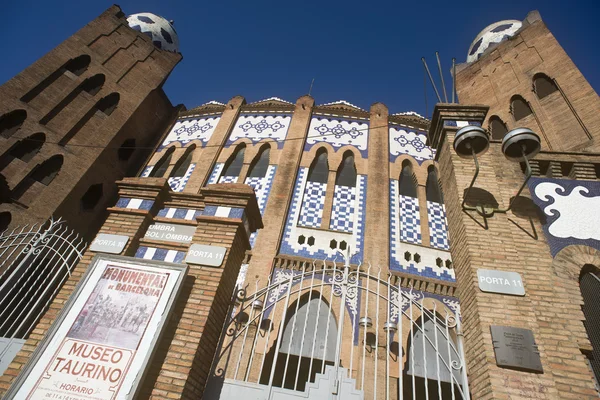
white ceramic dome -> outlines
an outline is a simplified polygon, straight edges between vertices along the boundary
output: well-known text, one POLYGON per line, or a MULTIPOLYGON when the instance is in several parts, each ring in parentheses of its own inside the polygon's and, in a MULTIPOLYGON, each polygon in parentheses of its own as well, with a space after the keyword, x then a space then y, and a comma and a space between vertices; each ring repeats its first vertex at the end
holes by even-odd
POLYGON ((179 52, 179 43, 177 34, 171 23, 165 19, 152 13, 140 13, 136 14, 133 14, 127 17, 127 21, 130 27, 149 36, 156 47, 171 52, 179 52))
POLYGON ((517 20, 504 20, 492 24, 488 26, 480 32, 470 46, 467 58, 468 63, 478 60, 485 51, 492 45, 497 44, 513 36, 522 27, 522 22, 517 20))

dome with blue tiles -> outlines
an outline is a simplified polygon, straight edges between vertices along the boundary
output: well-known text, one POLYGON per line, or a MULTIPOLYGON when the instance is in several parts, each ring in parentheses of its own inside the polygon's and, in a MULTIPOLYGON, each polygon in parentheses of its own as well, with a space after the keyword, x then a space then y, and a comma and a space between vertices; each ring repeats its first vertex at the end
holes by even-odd
POLYGON ((497 44, 515 35, 515 34, 522 26, 522 22, 517 20, 505 20, 494 23, 488 26, 480 32, 470 46, 467 58, 467 62, 470 63, 478 60, 481 56, 489 47, 497 44))
POLYGON ((172 52, 179 52, 179 43, 177 34, 171 22, 161 17, 151 13, 140 13, 136 14, 133 14, 126 18, 130 27, 145 34, 150 37, 154 45, 160 49, 172 52))

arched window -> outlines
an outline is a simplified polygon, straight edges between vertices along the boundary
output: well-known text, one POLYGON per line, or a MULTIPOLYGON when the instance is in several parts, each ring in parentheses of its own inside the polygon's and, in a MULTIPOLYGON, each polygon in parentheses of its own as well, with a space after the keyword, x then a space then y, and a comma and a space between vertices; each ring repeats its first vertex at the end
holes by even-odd
POLYGON ((1 212, 0 215, 0 233, 6 231, 12 220, 12 216, 10 212, 1 212))
POLYGON ((541 99, 553 93, 558 90, 558 89, 554 81, 544 74, 538 74, 534 76, 533 85, 534 91, 539 99, 541 99))
POLYGON ((41 133, 36 133, 20 141, 14 146, 10 149, 8 154, 13 158, 18 158, 25 162, 29 162, 39 151, 45 141, 45 134, 40 132, 41 133))
POLYGON ((27 114, 25 110, 19 109, 21 110, 16 110, 3 115, 0 119, 0 136, 5 138, 9 138, 17 132, 21 127, 27 117, 27 114))
POLYGON ((515 120, 518 121, 532 114, 532 111, 529 105, 523 97, 516 95, 511 100, 511 112, 515 120))
POLYGON ((461 381, 460 370, 452 367, 454 365, 460 365, 460 359, 451 330, 448 337, 446 327, 447 321, 438 314, 432 315, 428 313, 415 321, 409 334, 405 367, 403 374, 404 384, 403 383, 404 398, 413 398, 413 391, 417 399, 426 398, 425 394, 428 388, 431 393, 438 393, 438 386, 441 390, 443 399, 450 398, 462 399, 457 383, 461 381))
POLYGON ((86 79, 81 85, 81 90, 82 90, 93 96, 99 92, 102 88, 105 81, 105 76, 102 74, 98 74, 86 79))
POLYGON ((329 171, 327 155, 327 151, 323 148, 318 150, 315 158, 309 170, 308 181, 313 182, 323 183, 327 183, 329 171))
POLYGON ((99 202, 102 197, 103 193, 103 186, 101 182, 97 184, 91 185, 81 199, 81 205, 84 210, 90 210, 94 208, 99 202))
POLYGON ((155 165, 151 172, 150 171, 149 177, 163 177, 170 164, 171 158, 175 148, 171 147, 166 150, 166 152, 159 160, 155 165))
POLYGON ((64 69, 78 76, 82 75, 87 69, 91 61, 90 56, 85 54, 70 60, 65 64, 64 69))
POLYGON ((128 139, 126 139, 122 144, 118 150, 118 156, 119 160, 124 161, 126 161, 130 159, 130 158, 133 154, 135 150, 136 141, 132 138, 128 139))
POLYGON ((222 176, 233 177, 238 177, 240 173, 243 166, 244 157, 245 151, 245 144, 241 144, 235 151, 235 152, 229 159, 225 165, 222 176))
POLYGON ((325 369, 325 365, 334 365, 337 336, 337 323, 327 303, 321 299, 317 293, 312 292, 310 295, 306 294, 299 299, 300 305, 295 303, 291 305, 285 319, 285 325, 279 349, 271 348, 261 374, 260 383, 267 384, 270 376, 271 370, 274 369, 273 386, 304 392, 307 382, 314 382, 317 373, 322 373, 325 369), (296 386, 295 382, 297 373, 299 378, 296 386), (277 363, 273 369, 273 362, 277 363))
POLYGON ((266 176, 269 165, 270 149, 268 145, 263 147, 260 151, 259 155, 255 158, 249 169, 248 177, 252 177, 257 178, 266 176))
POLYGON ((490 116, 489 123, 489 129, 493 140, 502 140, 505 135, 508 131, 506 124, 497 116, 490 116))
POLYGON ((580 277, 580 288, 584 302, 582 309, 585 317, 584 324, 593 349, 591 358, 589 361, 592 369, 597 381, 600 381, 600 298, 597 293, 600 293, 600 279, 598 276, 598 270, 594 267, 590 265, 586 265, 582 270, 580 277))
POLYGON ((441 190, 439 183, 437 172, 434 166, 429 166, 428 171, 428 175, 426 183, 426 197, 427 201, 434 202, 441 204, 443 203, 443 198, 441 190))
POLYGON ((343 160, 337 172, 336 181, 336 185, 343 186, 352 187, 356 186, 357 173, 354 161, 354 155, 351 151, 347 151, 343 156, 343 160))
POLYGON ((170 176, 171 177, 184 177, 191 163, 192 159, 193 153, 196 147, 195 145, 192 145, 187 148, 185 152, 176 163, 170 176))
POLYGON ((28 193, 27 192, 38 183, 47 186, 56 178, 63 164, 63 155, 55 155, 35 167, 30 174, 17 184, 13 191, 12 197, 17 200, 21 200, 25 199, 26 201, 33 200, 42 188, 39 184, 37 188, 28 193))
POLYGON ((119 102, 120 98, 119 94, 115 92, 110 94, 99 101, 96 105, 96 109, 102 112, 107 116, 111 115, 117 106, 119 102))
POLYGON ((402 165, 402 170, 400 175, 399 184, 399 195, 417 198, 416 179, 413 172, 412 165, 408 160, 405 160, 402 165))

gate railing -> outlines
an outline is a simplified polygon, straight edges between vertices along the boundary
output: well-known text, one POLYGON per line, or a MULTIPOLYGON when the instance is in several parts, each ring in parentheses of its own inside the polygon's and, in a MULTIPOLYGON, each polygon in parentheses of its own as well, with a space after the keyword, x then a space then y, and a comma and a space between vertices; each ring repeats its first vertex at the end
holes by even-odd
POLYGON ((233 314, 222 335, 220 352, 213 366, 212 380, 231 385, 239 384, 262 390, 264 395, 256 398, 274 399, 273 391, 304 392, 314 389, 325 375, 333 380, 331 398, 416 399, 444 398, 469 400, 469 395, 458 304, 439 304, 435 301, 424 301, 420 292, 400 287, 398 279, 371 267, 352 269, 347 265, 340 267, 313 262, 295 270, 275 270, 262 289, 257 281, 254 293, 247 295, 243 289, 238 292, 233 314), (354 394, 346 396, 339 390, 349 382, 354 394))
POLYGON ((62 285, 70 275, 73 266, 80 260, 87 245, 83 239, 66 225, 65 221, 50 219, 46 223, 22 226, 0 234, 0 341, 0 365, 6 365, 7 354, 15 349, 11 344, 15 341, 21 341, 27 337, 62 285))

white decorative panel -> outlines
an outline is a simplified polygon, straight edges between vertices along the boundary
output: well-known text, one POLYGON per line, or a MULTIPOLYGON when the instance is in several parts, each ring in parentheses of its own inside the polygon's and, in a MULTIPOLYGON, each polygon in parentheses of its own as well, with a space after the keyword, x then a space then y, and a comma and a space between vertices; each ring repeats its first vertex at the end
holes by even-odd
POLYGON ((170 144, 178 141, 182 146, 194 140, 200 140, 203 148, 211 137, 220 119, 220 116, 208 116, 196 119, 181 120, 177 121, 164 141, 161 146, 161 148, 165 147, 170 144))
POLYGON ((366 159, 367 155, 369 123, 365 121, 355 120, 339 119, 332 117, 316 116, 311 119, 305 150, 309 150, 314 145, 320 142, 325 142, 330 144, 335 148, 339 148, 346 145, 351 145, 357 148, 366 159))
POLYGON ((248 138, 254 143, 258 142, 263 139, 271 138, 277 142, 279 147, 281 147, 286 136, 291 120, 291 115, 287 114, 243 114, 239 116, 226 145, 226 148, 240 138, 248 138))
POLYGON ((434 150, 426 145, 427 137, 425 133, 412 131, 409 128, 397 126, 390 126, 389 131, 390 157, 390 161, 392 162, 399 156, 405 154, 412 156, 420 164, 426 160, 432 160, 434 156, 434 150))

